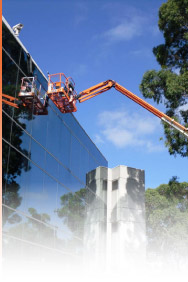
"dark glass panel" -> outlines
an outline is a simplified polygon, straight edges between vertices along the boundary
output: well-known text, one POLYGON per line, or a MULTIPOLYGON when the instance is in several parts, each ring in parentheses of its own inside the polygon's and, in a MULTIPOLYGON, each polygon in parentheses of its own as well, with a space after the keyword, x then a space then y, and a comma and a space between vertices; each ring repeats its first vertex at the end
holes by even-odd
POLYGON ((10 153, 10 147, 6 142, 2 141, 2 188, 3 200, 2 198, 3 204, 5 200, 6 184, 7 186, 9 182, 13 181, 14 174, 12 175, 8 173, 8 161, 10 153))
MULTIPOLYGON (((3 50, 2 57, 2 92, 7 95, 14 97, 18 96, 17 95, 16 82, 17 81, 18 69, 14 64, 10 58, 6 55, 4 51, 3 50)), ((3 104, 3 110, 4 110, 11 116, 12 116, 14 109, 14 108, 4 103, 3 104)))
POLYGON ((9 117, 8 115, 3 112, 2 115, 2 137, 9 142, 10 142, 11 133, 12 125, 12 121, 9 117))
POLYGON ((7 162, 7 166, 3 174, 3 203, 8 206, 15 209, 22 209, 23 205, 24 205, 24 197, 26 189, 27 183, 27 176, 30 169, 30 167, 27 159, 22 155, 14 149, 10 147, 9 149, 7 162))
POLYGON ((21 47, 17 40, 16 40, 14 36, 8 29, 4 23, 2 23, 2 45, 4 48, 14 60, 19 66, 20 55, 21 47))
POLYGON ((64 146, 61 143, 60 137, 59 136, 60 130, 60 126, 61 122, 59 118, 57 116, 53 111, 54 110, 49 110, 48 118, 47 131, 47 140, 46 144, 47 150, 51 152, 56 158, 59 158, 60 146, 64 146))
POLYGON ((11 144, 15 147, 22 153, 26 156, 30 158, 30 149, 31 137, 19 126, 14 122, 13 121, 12 128, 11 140, 11 144))
POLYGON ((33 75, 33 65, 32 60, 30 54, 25 52, 25 50, 21 49, 21 52, 20 65, 19 65, 21 69, 23 74, 22 73, 22 77, 32 77, 33 75))

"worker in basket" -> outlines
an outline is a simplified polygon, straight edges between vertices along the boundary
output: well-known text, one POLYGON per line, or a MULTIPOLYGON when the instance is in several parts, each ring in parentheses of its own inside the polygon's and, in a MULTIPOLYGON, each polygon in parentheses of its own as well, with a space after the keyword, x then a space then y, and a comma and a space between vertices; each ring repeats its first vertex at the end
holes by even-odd
POLYGON ((22 80, 19 94, 18 96, 21 97, 27 97, 34 96, 35 94, 35 90, 36 86, 34 77, 26 78, 28 77, 24 77, 20 80, 22 80))
POLYGON ((70 98, 69 102, 72 102, 73 100, 74 85, 73 84, 71 81, 68 81, 67 86, 65 84, 64 90, 68 95, 70 98), (67 87, 68 85, 68 89, 67 87), (68 90, 69 88, 69 92, 68 90))

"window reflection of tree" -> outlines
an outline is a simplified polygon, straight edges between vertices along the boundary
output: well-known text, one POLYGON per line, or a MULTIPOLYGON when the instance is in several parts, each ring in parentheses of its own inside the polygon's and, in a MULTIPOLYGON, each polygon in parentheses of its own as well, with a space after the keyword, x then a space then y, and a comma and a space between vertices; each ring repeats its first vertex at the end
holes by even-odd
MULTIPOLYGON (((17 176, 21 175, 23 171, 28 171, 30 167, 26 158, 19 154, 19 159, 14 150, 10 148, 8 144, 4 142, 3 145, 2 164, 3 166, 2 176, 3 191, 3 203, 15 209, 21 205, 22 198, 19 194, 20 186, 16 180, 17 176)), ((8 115, 14 119, 23 129, 27 129, 24 120, 27 121, 33 119, 32 112, 27 110, 25 107, 21 107, 18 109, 14 109, 7 105, 3 104, 3 110, 8 114, 3 116, 2 134, 5 139, 9 141, 11 137, 11 142, 21 153, 30 157, 31 153, 26 150, 21 148, 23 131, 20 127, 11 125, 8 115)), ((3 52, 2 63, 3 76, 2 79, 2 92, 11 96, 17 97, 20 89, 21 79, 23 75, 8 56, 5 52, 3 52)), ((3 23, 3 37, 4 47, 9 54, 10 54, 26 75, 31 75, 28 71, 28 65, 27 60, 24 55, 24 52, 6 26, 3 23)), ((8 221, 10 223, 15 223, 20 221, 20 217, 13 211, 6 208, 3 212, 3 225, 8 221)))
POLYGON ((63 219, 63 221, 73 233, 74 235, 80 237, 78 238, 83 238, 84 227, 85 219, 85 208, 86 190, 87 189, 83 188, 78 191, 73 194, 74 193, 63 194, 60 198, 61 203, 60 201, 61 206, 57 211, 58 216, 63 219))
POLYGON ((19 238, 20 230, 23 230, 23 239, 28 241, 45 244, 49 245, 51 244, 49 243, 54 241, 52 240, 56 234, 54 228, 50 226, 50 220, 51 220, 50 216, 46 213, 38 213, 36 209, 32 208, 28 208, 28 213, 29 217, 26 217, 24 223, 20 223, 16 225, 13 227, 9 228, 9 233, 15 234, 13 235, 19 238))
MULTIPOLYGON (((15 150, 10 147, 7 143, 3 142, 2 161, 2 185, 3 203, 15 209, 21 204, 22 198, 19 194, 20 185, 17 183, 16 178, 21 175, 22 171, 29 171, 30 167, 26 158, 20 154, 17 154, 15 150)), ((11 138, 11 142, 19 151, 25 155, 30 155, 26 149, 21 148, 22 141, 21 136, 22 138, 23 131, 18 127, 14 127, 14 131, 12 131, 11 138)), ((7 222, 11 223, 20 222, 20 217, 14 213, 15 212, 6 208, 3 212, 3 225, 7 222)), ((8 141, 10 137, 10 130, 9 125, 10 127, 9 119, 6 114, 3 117, 3 127, 2 129, 3 133, 3 137, 8 141)), ((24 128, 24 124, 19 124, 23 126, 24 128)))

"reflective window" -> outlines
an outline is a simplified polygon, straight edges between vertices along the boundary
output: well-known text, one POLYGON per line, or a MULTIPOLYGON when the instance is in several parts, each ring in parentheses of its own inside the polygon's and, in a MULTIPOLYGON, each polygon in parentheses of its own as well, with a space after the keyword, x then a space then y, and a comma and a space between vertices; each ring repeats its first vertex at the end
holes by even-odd
POLYGON ((59 165, 55 158, 50 155, 51 154, 46 153, 45 165, 45 169, 50 175, 56 179, 58 179, 59 174, 58 170, 59 165))
POLYGON ((63 122, 61 122, 60 129, 60 133, 59 135, 60 141, 61 145, 60 143, 59 155, 59 159, 66 167, 70 169, 70 159, 71 141, 71 134, 69 129, 65 126, 63 122))
POLYGON ((44 175, 43 171, 34 165, 35 164, 30 163, 30 168, 28 176, 28 185, 25 194, 25 212, 28 213, 28 209, 31 208, 33 208, 39 213, 43 212, 43 208, 41 204, 41 201, 43 201, 43 196, 44 198, 43 191, 44 179, 44 175))
POLYGON ((44 169, 45 169, 46 164, 45 157, 46 151, 36 142, 32 139, 31 140, 31 150, 30 157, 33 162, 34 162, 40 167, 44 169))
MULTIPOLYGON (((31 137, 19 126, 14 122, 12 123, 11 136, 11 141, 10 139, 11 144, 27 157, 30 157, 30 149, 31 137)), ((22 125, 25 127, 23 123, 22 125)))
POLYGON ((58 133, 60 132, 61 121, 59 120, 57 116, 54 112, 53 110, 49 110, 47 126, 47 140, 46 144, 47 150, 51 152, 51 153, 57 158, 61 157, 59 156, 60 146, 64 145, 62 144, 58 133))
POLYGON ((89 171, 89 154, 85 147, 81 146, 80 147, 80 165, 79 176, 80 180, 84 183, 86 182, 86 175, 89 171))
MULTIPOLYGON (((3 155, 2 159, 3 167, 3 246, 4 256, 9 257, 13 248, 20 258, 26 255, 28 259, 44 260, 60 256, 64 263, 76 261, 76 256, 82 252, 85 223, 105 219, 106 211, 104 207, 106 199, 106 188, 102 191, 100 195, 96 195, 97 191, 96 184, 89 189, 85 187, 87 173, 98 166, 107 166, 106 160, 72 114, 62 114, 56 107, 49 99, 48 115, 34 115, 34 105, 29 109, 23 105, 16 108, 3 104, 3 139, 3 155)), ((3 93, 20 99, 19 95, 21 84, 21 79, 26 76, 35 77, 37 89, 41 91, 39 97, 42 104, 47 88, 47 80, 32 60, 30 55, 22 47, 3 23, 3 46, 7 52, 3 51, 3 93)))
POLYGON ((3 22, 2 27, 2 45, 3 47, 13 59, 19 66, 19 64, 21 48, 20 44, 17 41, 13 35, 7 28, 3 22))
POLYGON ((5 165, 3 164, 3 203, 8 206, 15 209, 20 208, 20 207, 23 203, 25 199, 26 179, 26 174, 29 172, 30 168, 28 161, 25 157, 14 149, 9 146, 8 148, 6 143, 2 146, 7 150, 7 157, 3 155, 3 163, 5 162, 5 165))
POLYGON ((71 136, 71 144, 70 159, 71 157, 70 162, 70 168, 74 175, 77 175, 75 176, 79 177, 81 157, 81 152, 80 148, 81 146, 78 140, 73 136, 71 136))

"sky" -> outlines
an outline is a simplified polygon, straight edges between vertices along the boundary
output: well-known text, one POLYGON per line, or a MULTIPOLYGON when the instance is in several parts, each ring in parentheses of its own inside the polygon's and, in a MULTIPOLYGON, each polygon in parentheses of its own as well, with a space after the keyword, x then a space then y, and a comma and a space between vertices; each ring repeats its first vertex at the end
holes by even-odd
MULTIPOLYGON (((154 69, 159 70, 160 68, 152 52, 152 48, 164 42, 163 36, 158 27, 158 11, 162 3, 167 2, 160 0, 109 0, 87 0, 83 1, 69 0, 3 0, 3 15, 11 26, 21 22, 24 26, 20 34, 20 39, 46 76, 48 71, 52 74, 62 72, 74 79, 77 93, 108 79, 114 80, 143 99, 138 87, 146 70, 154 69)), ((83 103, 77 105, 78 110, 74 115, 81 125, 109 162, 109 167, 124 165, 145 170, 145 178, 146 188, 155 188, 163 183, 167 183, 173 176, 177 176, 180 182, 188 181, 188 162, 186 158, 170 156, 168 150, 164 145, 164 139, 163 128, 159 119, 112 88, 111 90, 83 103)), ((164 112, 164 106, 155 104, 151 99, 146 101, 164 112)))

